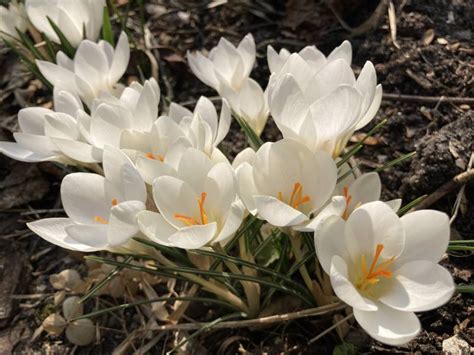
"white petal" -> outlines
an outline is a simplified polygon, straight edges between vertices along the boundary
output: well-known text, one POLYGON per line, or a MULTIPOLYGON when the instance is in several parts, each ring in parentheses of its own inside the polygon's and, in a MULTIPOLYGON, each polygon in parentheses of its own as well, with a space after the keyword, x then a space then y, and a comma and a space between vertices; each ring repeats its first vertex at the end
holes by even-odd
POLYGON ((411 261, 422 260, 428 260, 437 263, 442 257, 446 251, 449 241, 450 229, 448 216, 444 213, 433 210, 421 210, 405 214, 401 219, 405 233, 405 247, 397 262, 401 264, 411 261))
POLYGON ((69 218, 47 218, 28 223, 27 224, 28 228, 45 240, 51 243, 66 249, 85 252, 89 252, 97 250, 97 249, 81 243, 73 239, 67 235, 65 228, 74 224, 74 222, 69 218))
POLYGON ((388 306, 403 311, 418 312, 431 310, 439 307, 449 301, 455 290, 455 286, 451 275, 448 270, 437 264, 431 261, 421 260, 409 262, 403 265, 394 272, 394 276, 390 283, 390 289, 378 299, 388 306))
POLYGON ((236 191, 235 174, 231 166, 227 163, 218 163, 212 167, 208 173, 203 185, 201 188, 207 193, 206 205, 210 213, 222 214, 222 211, 226 211, 230 209, 231 205, 236 199, 236 191))
POLYGON ((137 214, 137 221, 141 232, 145 234, 149 239, 159 244, 167 246, 172 246, 173 244, 169 242, 168 238, 176 232, 176 228, 170 224, 158 213, 153 212, 149 211, 143 211, 137 214))
POLYGON ((244 210, 243 206, 239 203, 233 203, 230 210, 226 217, 224 224, 221 229, 218 235, 213 242, 219 242, 224 241, 233 236, 240 226, 242 222, 244 215, 244 210))
POLYGON ((96 146, 103 147, 106 145, 118 146, 120 142, 120 138, 122 130, 131 128, 131 123, 133 119, 131 116, 129 111, 121 107, 107 104, 101 104, 94 113, 91 122, 91 135, 96 146))
POLYGON ((325 220, 332 216, 340 216, 343 214, 345 207, 345 198, 342 196, 334 196, 328 205, 323 208, 314 218, 310 220, 308 224, 302 226, 294 229, 301 231, 308 232, 316 232, 325 220))
POLYGON ((248 78, 255 62, 256 54, 256 49, 254 40, 253 36, 249 32, 242 40, 238 45, 237 50, 240 54, 242 58, 244 66, 244 72, 243 76, 248 78))
POLYGON ((47 114, 45 117, 45 126, 44 128, 46 136, 63 139, 75 140, 79 139, 80 134, 79 130, 77 126, 77 121, 71 116, 65 113, 55 112, 56 113, 47 114))
POLYGON ((109 84, 111 85, 119 81, 125 72, 127 68, 130 58, 130 50, 129 45, 128 38, 125 32, 122 32, 120 36, 116 46, 112 63, 110 68, 109 75, 109 84))
POLYGON ((162 176, 177 176, 177 172, 173 168, 167 164, 158 160, 151 159, 144 156, 139 156, 136 162, 137 168, 145 182, 150 185, 151 185, 156 178, 162 176))
POLYGON ((77 27, 73 19, 68 12, 64 11, 64 9, 60 7, 59 10, 57 25, 61 30, 73 47, 77 47, 81 43, 82 37, 82 28, 77 27))
POLYGON ((141 211, 147 209, 142 201, 125 201, 127 202, 120 203, 112 208, 109 220, 108 231, 108 244, 113 247, 121 245, 125 243, 139 231, 136 218, 137 214, 141 211))
POLYGON ((13 159, 18 160, 24 162, 30 162, 53 161, 58 161, 61 157, 52 152, 49 154, 35 152, 29 149, 22 146, 21 144, 12 142, 0 142, 0 152, 5 155, 13 159))
POLYGON ((271 224, 278 227, 295 226, 308 220, 308 217, 304 214, 288 205, 282 202, 276 198, 271 196, 256 195, 254 198, 259 217, 267 221, 271 224))
POLYGON ((346 134, 354 127, 358 120, 359 116, 361 101, 361 97, 358 91, 352 87, 347 85, 339 85, 333 92, 311 105, 311 113, 316 126, 318 142, 323 143, 327 141, 337 139, 346 134))
POLYGON ((214 67, 213 63, 199 52, 193 53, 188 51, 187 54, 188 63, 192 71, 196 77, 204 83, 209 86, 217 90, 219 89, 219 83, 217 79, 214 71, 214 67))
POLYGON ((21 132, 24 133, 38 135, 44 135, 45 114, 49 114, 55 111, 39 107, 29 107, 22 109, 18 112, 18 121, 21 132))
POLYGON ((381 183, 379 175, 374 172, 364 174, 359 177, 349 186, 348 191, 349 195, 352 197, 348 208, 349 213, 355 209, 359 205, 374 201, 378 201, 380 199, 381 189, 381 183))
POLYGON ((385 201, 386 204, 396 212, 400 209, 402 203, 402 199, 392 199, 394 200, 385 201))
POLYGON ((338 216, 330 216, 325 220, 324 220, 315 232, 314 236, 316 253, 317 253, 318 259, 324 271, 328 274, 330 274, 331 266, 331 260, 334 255, 339 255, 343 260, 348 260, 349 255, 345 245, 344 232, 344 221, 338 216))
POLYGON ((281 69, 284 64, 284 59, 280 57, 278 53, 275 51, 273 47, 269 45, 268 47, 267 45, 267 60, 270 73, 278 73, 281 69))
POLYGON ((253 174, 252 167, 247 162, 243 162, 236 170, 237 180, 237 184, 239 196, 246 207, 252 214, 256 214, 256 206, 253 197, 255 195, 258 193, 253 179, 253 174))
POLYGON ((195 115, 199 115, 204 121, 208 123, 213 133, 213 137, 214 139, 217 132, 218 122, 218 118, 216 109, 212 102, 208 98, 201 96, 196 104, 194 112, 195 115))
POLYGON ((322 53, 314 46, 307 46, 300 51, 299 54, 311 67, 311 69, 315 72, 319 71, 326 63, 326 58, 323 53, 322 53))
POLYGON ((199 150, 193 148, 189 148, 183 155, 179 163, 178 170, 178 176, 183 180, 190 184, 196 193, 200 194, 204 186, 205 181, 209 172, 214 164, 206 154, 199 150))
POLYGON ((232 163, 232 167, 235 169, 245 162, 251 165, 253 165, 255 157, 255 151, 250 147, 248 147, 241 151, 240 151, 234 159, 232 163))
POLYGON ((341 299, 341 300, 354 308, 353 310, 376 311, 378 307, 374 302, 362 296, 349 280, 348 266, 345 260, 338 255, 334 255, 331 260, 330 273, 331 284, 337 297, 341 299))
POLYGON ((196 225, 179 229, 178 231, 169 237, 169 240, 174 246, 185 249, 197 249, 203 247, 214 239, 217 230, 217 226, 215 222, 204 225, 196 225))
POLYGON ((349 217, 347 221, 345 234, 346 238, 346 244, 354 263, 358 265, 362 255, 372 256, 375 251, 378 244, 382 244, 384 248, 381 254, 382 259, 387 259, 393 257, 398 257, 401 253, 405 244, 405 236, 402 223, 397 215, 389 206, 384 203, 379 201, 375 201, 363 205, 355 210, 349 217))
POLYGON ((30 150, 38 154, 46 156, 55 156, 59 155, 58 149, 56 145, 52 142, 50 138, 45 136, 20 133, 14 133, 13 136, 15 140, 22 148, 30 150))
POLYGON ((104 74, 108 72, 109 67, 107 58, 105 54, 101 49, 99 45, 88 40, 82 41, 77 50, 74 59, 74 71, 77 76, 99 90, 103 88, 107 87, 107 79, 104 74))
POLYGON ((367 111, 364 115, 360 120, 355 129, 358 130, 362 128, 370 122, 375 116, 376 115, 381 103, 383 93, 381 84, 379 84, 376 88, 374 97, 367 111))
POLYGON ((62 153, 72 159, 85 163, 93 163, 102 161, 102 149, 93 146, 87 143, 66 139, 53 138, 52 140, 62 153))
POLYGON ((377 79, 375 69, 373 65, 370 61, 367 61, 361 71, 356 81, 355 88, 361 92, 363 100, 361 111, 364 115, 366 111, 367 111, 371 104, 373 100, 375 94, 377 83, 377 79))
POLYGON ((79 242, 96 249, 97 250, 107 250, 109 246, 107 240, 107 233, 108 225, 89 225, 75 224, 66 227, 65 229, 67 234, 72 238, 79 242))
POLYGON ((36 63, 41 73, 53 86, 60 82, 69 83, 71 84, 71 91, 75 91, 74 78, 74 73, 70 71, 55 64, 49 62, 37 60, 36 63))
POLYGON ((421 330, 421 326, 419 320, 413 312, 404 312, 393 309, 382 304, 378 304, 378 310, 374 312, 369 310, 369 312, 358 309, 354 309, 354 314, 355 318, 361 327, 373 338, 383 343, 396 346, 404 344, 414 339, 421 330))
POLYGON ((341 45, 337 47, 331 52, 327 58, 327 61, 330 62, 338 59, 342 59, 349 65, 351 65, 352 59, 352 49, 351 44, 349 41, 345 40, 341 45))
POLYGON ((222 106, 220 115, 219 120, 218 128, 214 143, 214 146, 216 146, 222 142, 227 135, 230 129, 231 121, 232 118, 230 109, 227 100, 223 99, 222 102, 222 106))
POLYGON ((97 216, 106 220, 109 214, 111 205, 107 204, 105 200, 104 182, 105 178, 97 174, 87 173, 73 173, 66 176, 63 180, 61 186, 61 197, 64 209, 69 217, 75 221, 86 224, 96 224, 95 217, 97 216))
POLYGON ((77 95, 60 88, 61 84, 54 87, 54 107, 56 112, 61 112, 69 115, 75 117, 77 111, 83 109, 82 103, 77 95))
POLYGON ((174 120, 175 122, 179 124, 182 118, 185 117, 190 117, 194 114, 191 111, 184 107, 180 105, 173 102, 170 105, 168 114, 170 118, 174 120))

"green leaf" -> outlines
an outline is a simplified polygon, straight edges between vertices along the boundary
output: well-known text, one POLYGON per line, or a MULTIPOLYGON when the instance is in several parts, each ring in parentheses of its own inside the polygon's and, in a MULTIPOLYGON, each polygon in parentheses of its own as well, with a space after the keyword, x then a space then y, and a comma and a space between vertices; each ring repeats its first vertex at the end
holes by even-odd
POLYGON ((45 58, 35 46, 35 45, 31 39, 23 32, 22 32, 17 29, 16 30, 18 35, 21 40, 21 42, 24 46, 24 47, 28 49, 34 57, 36 59, 45 60, 45 58))
POLYGON ((450 251, 472 251, 474 250, 474 246, 460 245, 450 245, 452 246, 448 246, 447 250, 450 251))
POLYGON ((255 132, 248 124, 246 121, 234 112, 232 112, 232 114, 236 120, 247 137, 249 144, 254 150, 258 150, 259 147, 264 143, 261 139, 255 132))
POLYGON ((397 213, 399 216, 403 216, 405 214, 410 210, 416 206, 421 202, 428 196, 425 194, 415 199, 399 209, 397 213))
POLYGON ((456 291, 462 293, 474 293, 474 284, 469 284, 471 285, 457 285, 456 287, 456 291))
POLYGON ((48 15, 47 17, 48 21, 50 24, 52 28, 57 35, 59 39, 61 44, 61 48, 64 53, 71 58, 73 58, 75 53, 75 49, 74 48, 66 37, 60 29, 48 15))
POLYGON ((397 158, 374 170, 376 173, 380 172, 397 165, 401 163, 406 160, 410 159, 414 156, 416 155, 416 151, 413 151, 413 152, 405 154, 397 158))
POLYGON ((385 125, 388 121, 387 119, 384 119, 368 132, 365 137, 354 145, 347 153, 342 156, 340 161, 337 162, 337 167, 341 166, 353 156, 361 149, 362 149, 363 145, 366 140, 367 139, 375 134, 379 129, 385 125))
POLYGON ((112 28, 112 26, 109 14, 108 7, 104 5, 103 14, 103 18, 102 35, 103 39, 108 42, 113 46, 115 46, 114 38, 112 28))
POLYGON ((345 343, 345 342, 341 344, 335 346, 333 350, 333 355, 356 355, 358 354, 357 347, 354 345, 349 343, 345 343))
POLYGON ((48 53, 49 59, 51 62, 55 62, 56 60, 56 51, 54 45, 46 34, 42 33, 41 32, 41 36, 43 40, 44 42, 45 40, 46 45, 45 47, 48 53))
POLYGON ((180 297, 160 297, 155 299, 147 300, 143 300, 131 303, 126 303, 116 306, 111 307, 88 313, 89 314, 82 315, 71 320, 72 321, 88 318, 96 317, 105 314, 126 309, 129 308, 139 306, 139 305, 150 304, 158 302, 183 301, 200 302, 207 303, 211 303, 227 307, 235 310, 236 308, 230 304, 221 300, 212 298, 196 297, 192 297, 186 296, 180 297))
POLYGON ((474 244, 474 240, 453 240, 449 242, 450 245, 459 244, 474 244))

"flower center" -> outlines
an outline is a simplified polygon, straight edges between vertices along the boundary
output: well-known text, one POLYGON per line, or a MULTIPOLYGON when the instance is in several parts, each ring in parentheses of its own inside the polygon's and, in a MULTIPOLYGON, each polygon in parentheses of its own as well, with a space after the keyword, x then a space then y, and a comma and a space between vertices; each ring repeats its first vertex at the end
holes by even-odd
MULTIPOLYGON (((104 218, 100 216, 96 215, 93 220, 98 223, 103 224, 108 224, 108 221, 104 218)), ((118 199, 114 198, 113 198, 111 202, 112 207, 117 205, 119 203, 118 199)))
MULTIPOLYGON (((296 182, 293 187, 289 202, 288 204, 294 208, 297 209, 302 205, 307 203, 311 201, 311 198, 307 195, 303 195, 303 187, 301 183, 297 182, 296 182)), ((283 202, 284 202, 284 200, 282 192, 280 192, 282 191, 278 192, 278 199, 283 202)))
POLYGON ((160 154, 154 154, 150 152, 149 151, 146 155, 147 158, 154 160, 160 160, 162 163, 164 160, 164 156, 160 154))
POLYGON ((384 248, 384 244, 377 244, 375 254, 369 269, 367 271, 367 266, 365 254, 361 256, 361 275, 358 281, 355 286, 361 291, 365 291, 367 288, 376 284, 380 281, 381 278, 392 278, 393 275, 389 268, 394 261, 396 257, 392 257, 383 262, 379 264, 378 263, 381 254, 384 248))
POLYGON ((208 217, 204 207, 205 199, 206 201, 207 194, 206 192, 202 192, 200 197, 197 202, 198 202, 198 204, 200 215, 199 220, 195 218, 180 214, 174 214, 174 218, 182 222, 188 226, 199 225, 204 225, 208 223, 208 217))

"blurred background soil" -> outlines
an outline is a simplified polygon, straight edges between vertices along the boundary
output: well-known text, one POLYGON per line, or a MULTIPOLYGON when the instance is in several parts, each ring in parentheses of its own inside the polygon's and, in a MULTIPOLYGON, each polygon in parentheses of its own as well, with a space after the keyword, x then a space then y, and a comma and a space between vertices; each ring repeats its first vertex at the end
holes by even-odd
MULTIPOLYGON (((193 76, 186 63, 186 50, 212 49, 222 35, 236 44, 248 31, 254 35, 257 46, 257 66, 251 74, 265 88, 269 74, 265 57, 267 45, 296 51, 313 43, 326 54, 345 39, 350 39, 353 47, 353 68, 358 72, 368 59, 374 63, 386 97, 374 122, 365 132, 385 118, 389 122, 373 137, 368 140, 358 157, 362 170, 370 171, 408 152, 417 151, 412 159, 381 173, 384 199, 402 198, 405 204, 420 196, 437 194, 442 186, 468 169, 473 148, 474 62, 473 30, 474 6, 470 0, 402 0, 398 1, 350 0, 209 1, 159 0, 145 1, 142 8, 139 1, 117 0, 119 11, 129 11, 128 27, 138 43, 142 43, 144 27, 151 53, 158 59, 163 108, 173 101, 192 107, 200 95, 213 96, 217 94, 193 76), (410 95, 402 100, 394 99, 397 94, 410 95), (142 13, 147 21, 143 27, 139 19, 142 13)), ((76 348, 62 338, 52 338, 37 330, 52 304, 49 275, 71 267, 84 274, 86 269, 80 255, 68 253, 45 242, 28 231, 24 223, 35 219, 62 215, 59 193, 60 182, 67 169, 50 163, 23 164, 0 155, 0 353, 48 353, 61 354, 73 352, 84 354, 111 353, 124 339, 126 334, 140 325, 131 313, 125 325, 111 318, 106 325, 107 329, 121 328, 122 332, 101 330, 101 341, 91 346, 76 348)), ((309 353, 330 354, 342 338, 334 331, 308 347, 308 341, 331 324, 331 319, 322 320, 317 318, 290 322, 266 329, 213 331, 200 337, 188 353, 309 353)), ((454 348, 467 342, 472 345, 474 334, 471 326, 473 303, 469 294, 456 294, 448 304, 437 310, 420 314, 423 330, 416 340, 402 347, 392 348, 373 341, 354 324, 343 332, 345 342, 353 344, 358 351, 368 353, 439 353, 443 351, 443 340, 451 338, 454 348)), ((52 107, 51 98, 41 84, 30 75, 11 52, 0 45, 0 139, 9 140, 18 128, 16 114, 20 108, 35 105, 52 107)), ((456 216, 452 226, 452 239, 474 239, 474 185, 471 178, 461 192, 461 184, 449 184, 444 196, 428 206, 456 216)), ((457 284, 472 284, 472 255, 464 252, 451 252, 442 262, 453 274, 457 284)), ((138 65, 148 77, 153 68, 143 51, 136 49, 128 71, 130 80, 139 76, 138 65)), ((226 151, 232 156, 246 145, 245 137, 234 124, 224 144, 226 151)), ((262 136, 266 140, 277 140, 280 134, 271 120, 262 136)), ((161 353, 167 336, 150 349, 150 353, 161 353)), ((356 142, 364 137, 359 131, 351 141, 356 142)))

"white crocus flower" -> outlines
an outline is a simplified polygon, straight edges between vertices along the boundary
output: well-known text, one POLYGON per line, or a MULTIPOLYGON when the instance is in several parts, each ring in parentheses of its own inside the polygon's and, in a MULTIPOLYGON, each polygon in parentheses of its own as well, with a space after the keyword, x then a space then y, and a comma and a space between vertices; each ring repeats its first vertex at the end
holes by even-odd
POLYGON ((247 151, 247 159, 253 160, 253 165, 243 161, 237 169, 237 173, 239 189, 239 194, 243 202, 251 213, 275 226, 299 228, 310 222, 314 213, 324 206, 331 196, 336 185, 337 173, 336 164, 327 153, 323 152, 312 153, 306 146, 287 138, 274 143, 265 143, 256 153, 254 158, 251 157, 251 151, 247 151))
MULTIPOLYGON (((329 63, 338 59, 342 59, 350 65, 352 61, 352 48, 350 42, 346 40, 339 46, 334 49, 327 57, 313 45, 304 48, 297 53, 309 66, 312 75, 316 74, 322 68, 329 63)), ((267 46, 267 56, 268 66, 271 73, 281 74, 288 71, 291 67, 285 66, 286 63, 292 54, 287 49, 283 48, 277 53, 272 46, 267 46)))
POLYGON ((38 60, 36 62, 40 71, 51 84, 55 87, 59 82, 68 85, 68 91, 77 93, 84 102, 90 107, 94 99, 105 93, 120 94, 123 88, 118 82, 126 71, 130 56, 130 50, 127 35, 122 31, 115 49, 107 42, 102 40, 97 43, 88 40, 84 40, 80 43, 73 60, 69 58, 61 51, 57 53, 56 60, 57 64, 38 60))
POLYGON ((50 218, 28 223, 30 229, 44 239, 63 248, 81 251, 112 250, 118 250, 118 248, 126 248, 129 241, 138 231, 136 220, 137 213, 145 209, 147 195, 144 182, 128 157, 118 149, 108 146, 104 151, 104 176, 90 173, 73 173, 68 175, 63 179, 61 187, 61 199, 68 218, 50 218))
POLYGON ((231 121, 231 114, 229 106, 226 100, 222 100, 222 107, 219 117, 215 107, 209 99, 205 97, 200 97, 193 112, 175 103, 171 103, 168 116, 179 125, 185 133, 187 138, 191 142, 193 147, 206 153, 211 159, 225 161, 227 160, 217 147, 223 140, 229 132, 231 121))
POLYGON ((218 45, 211 50, 207 58, 200 52, 193 53, 189 52, 187 54, 189 64, 192 71, 202 82, 216 90, 220 96, 228 100, 233 111, 250 125, 255 132, 260 135, 266 123, 269 112, 265 94, 259 84, 254 80, 249 78, 250 73, 254 65, 256 57, 255 43, 252 35, 248 33, 240 43, 237 48, 224 38, 221 38, 218 45))
POLYGON ((158 107, 160 100, 160 90, 156 80, 152 78, 148 80, 142 85, 136 82, 132 83, 129 87, 125 88, 119 98, 117 98, 110 94, 104 94, 94 101, 91 107, 91 117, 84 117, 83 124, 83 129, 89 133, 89 139, 91 144, 101 148, 106 145, 111 145, 119 148, 121 135, 124 130, 133 130, 139 132, 149 132, 153 129, 153 125, 158 117, 158 107))
POLYGON ((190 147, 181 157, 175 176, 158 176, 153 183, 153 197, 159 212, 143 211, 138 214, 138 223, 142 232, 150 239, 160 244, 187 249, 196 249, 229 239, 238 229, 243 219, 244 209, 237 198, 234 172, 229 163, 213 163, 205 153, 190 147))
POLYGON ((336 216, 327 219, 315 235, 315 243, 318 259, 325 272, 329 274, 335 294, 343 301, 353 307, 354 315, 357 321, 368 334, 377 340, 392 345, 400 345, 413 339, 420 332, 420 323, 414 312, 427 311, 441 306, 451 298, 455 288, 452 277, 449 272, 438 264, 445 252, 449 241, 449 221, 447 215, 438 211, 422 210, 407 214, 399 218, 392 208, 379 200, 360 206, 349 217, 347 222, 336 216))
POLYGON ((271 76, 267 91, 270 112, 284 137, 301 140, 312 150, 318 150, 323 149, 329 152, 335 157, 339 155, 354 131, 362 128, 373 119, 380 105, 382 94, 382 86, 378 85, 374 65, 367 61, 357 79, 350 66, 350 56, 344 51, 340 50, 321 67, 310 60, 305 60, 300 54, 294 53, 289 56, 280 69, 271 76))
POLYGON ((266 97, 260 85, 254 80, 248 77, 241 86, 239 92, 227 86, 223 86, 222 96, 228 100, 233 110, 237 115, 248 123, 258 136, 260 136, 264 128, 268 118, 269 112, 266 97))
POLYGON ((39 107, 33 107, 20 110, 18 117, 20 132, 14 133, 15 142, 0 142, 0 152, 14 159, 26 162, 53 161, 74 165, 80 163, 92 163, 100 161, 102 156, 102 151, 90 145, 81 131, 80 118, 84 115, 82 103, 78 97, 71 93, 61 89, 62 85, 58 84, 54 90, 54 101, 55 111, 39 107))
POLYGON ((227 40, 225 38, 221 38, 217 46, 210 51, 208 57, 199 52, 188 52, 187 56, 190 67, 194 74, 205 84, 213 88, 221 94, 223 85, 227 86, 236 91, 240 91, 240 87, 249 76, 255 62, 255 54, 256 52, 254 40, 252 34, 247 34, 239 44, 237 48, 227 40))
POLYGON ((96 41, 99 35, 103 20, 103 13, 105 5, 105 0, 26 0, 26 10, 29 18, 33 25, 41 32, 45 33, 53 42, 60 43, 60 40, 48 21, 48 16, 63 33, 72 46, 76 47, 81 43, 83 36, 92 41, 96 41))
POLYGON ((19 36, 17 30, 21 32, 26 32, 28 25, 28 19, 25 10, 24 5, 20 3, 16 0, 14 0, 9 3, 8 8, 0 6, 0 36, 8 40, 8 35, 19 40, 19 36))

